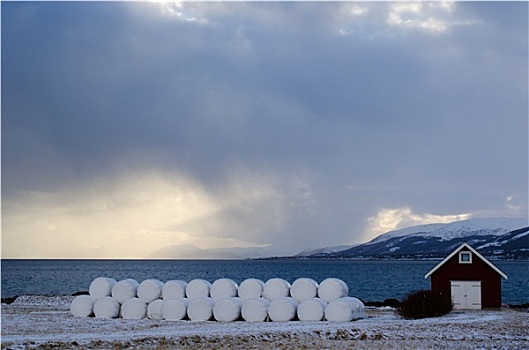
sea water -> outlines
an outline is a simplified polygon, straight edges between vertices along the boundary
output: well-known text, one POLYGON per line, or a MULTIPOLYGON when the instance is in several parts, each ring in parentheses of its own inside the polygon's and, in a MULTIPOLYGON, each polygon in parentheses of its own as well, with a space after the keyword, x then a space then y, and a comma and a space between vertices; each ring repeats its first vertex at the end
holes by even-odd
MULTIPOLYGON (((146 279, 153 278, 163 281, 178 279, 188 281, 197 278, 213 281, 225 277, 240 283, 247 278, 257 278, 264 281, 276 277, 283 278, 292 283, 296 279, 302 277, 312 278, 318 282, 330 277, 339 278, 346 282, 350 290, 349 295, 368 301, 381 301, 391 298, 401 299, 411 291, 430 288, 430 280, 423 277, 440 261, 362 261, 340 260, 291 260, 287 259, 269 260, 19 260, 3 259, 1 267, 1 294, 3 298, 18 295, 68 295, 80 291, 87 291, 92 280, 101 276, 117 279, 133 278, 140 282, 146 279)), ((502 280, 502 302, 510 304, 529 303, 529 262, 498 261, 493 263, 508 276, 509 280, 502 280)))

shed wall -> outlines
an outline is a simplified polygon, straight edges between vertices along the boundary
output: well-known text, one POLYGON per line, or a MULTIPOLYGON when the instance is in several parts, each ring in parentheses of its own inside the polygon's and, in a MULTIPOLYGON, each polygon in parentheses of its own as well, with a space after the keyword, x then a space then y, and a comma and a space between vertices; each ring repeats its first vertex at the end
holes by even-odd
MULTIPOLYGON (((471 264, 460 264, 458 254, 455 254, 452 258, 447 261, 434 272, 431 276, 431 287, 432 291, 436 291, 442 293, 442 295, 450 296, 451 291, 450 280, 469 281, 481 281, 481 299, 483 308, 497 308, 501 307, 501 276, 482 260, 474 255, 471 264)), ((465 251, 468 249, 463 249, 460 251, 465 251)))

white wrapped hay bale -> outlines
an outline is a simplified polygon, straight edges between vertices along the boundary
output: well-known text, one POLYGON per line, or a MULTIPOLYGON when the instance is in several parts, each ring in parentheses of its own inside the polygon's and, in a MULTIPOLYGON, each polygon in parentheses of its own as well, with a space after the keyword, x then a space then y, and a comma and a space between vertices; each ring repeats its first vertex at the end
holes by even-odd
POLYGON ((262 296, 267 299, 271 301, 277 299, 290 296, 290 288, 291 286, 289 282, 283 279, 279 278, 271 278, 264 284, 262 296))
POLYGON ((238 297, 232 297, 226 299, 226 298, 219 300, 215 301, 215 304, 213 308, 213 315, 216 320, 222 322, 232 322, 237 320, 241 318, 241 312, 243 301, 238 297))
POLYGON ((290 321, 295 319, 297 315, 297 309, 299 305, 298 301, 291 297, 280 297, 282 298, 275 299, 270 302, 268 309, 268 314, 271 320, 275 322, 279 322, 290 321))
POLYGON ((93 315, 93 309, 96 299, 89 295, 80 295, 75 297, 72 302, 70 306, 70 311, 73 316, 78 317, 88 317, 93 315))
POLYGON ((104 277, 98 277, 92 281, 89 288, 89 295, 95 299, 103 298, 101 297, 111 296, 112 289, 117 282, 115 279, 104 277))
POLYGON ((187 310, 188 317, 192 321, 207 321, 211 319, 213 315, 213 308, 215 304, 214 300, 209 297, 201 297, 190 300, 187 310))
POLYGON ((162 288, 162 299, 167 300, 173 298, 185 298, 186 296, 186 290, 187 282, 180 280, 171 280, 166 282, 162 288))
POLYGON ((147 318, 155 320, 159 320, 163 319, 163 310, 162 312, 163 306, 163 302, 165 302, 161 299, 158 299, 153 301, 147 305, 147 318))
POLYGON ((120 311, 120 305, 116 299, 112 297, 108 296, 106 297, 100 298, 95 301, 93 309, 96 318, 115 318, 119 317, 120 311))
POLYGON ((132 279, 125 279, 116 283, 112 289, 112 296, 118 303, 122 304, 129 299, 133 298, 137 296, 137 291, 139 284, 136 280, 132 279))
POLYGON ((290 289, 290 295, 295 299, 300 302, 311 299, 317 297, 318 293, 318 283, 314 280, 310 278, 297 278, 293 283, 290 289))
POLYGON ((210 291, 210 297, 216 301, 214 302, 224 299, 235 297, 237 296, 238 286, 236 282, 230 279, 226 278, 221 278, 214 281, 211 286, 210 291))
POLYGON ((266 320, 268 316, 268 309, 270 302, 269 300, 261 297, 257 298, 245 299, 242 306, 241 310, 241 314, 244 320, 251 322, 262 322, 266 320))
POLYGON ((326 302, 319 298, 313 298, 311 299, 305 300, 300 303, 297 309, 297 316, 300 321, 319 321, 323 320, 325 315, 325 311, 327 304, 326 302))
POLYGON ((322 299, 327 302, 348 296, 349 290, 347 284, 343 281, 337 278, 327 278, 319 284, 318 289, 318 297, 322 299))
POLYGON ((243 281, 239 286, 238 291, 238 295, 242 300, 257 298, 261 298, 262 296, 264 286, 264 282, 258 279, 254 278, 248 278, 243 281))
POLYGON ((350 298, 355 305, 353 307, 353 320, 365 318, 365 306, 362 301, 357 298, 351 297, 347 297, 350 298))
POLYGON ((189 302, 188 298, 170 298, 172 299, 163 300, 162 311, 163 318, 166 320, 176 321, 185 319, 187 316, 187 310, 189 302))
POLYGON ((161 297, 162 293, 162 289, 164 285, 164 283, 156 279, 148 279, 141 282, 138 287, 137 292, 137 297, 143 301, 148 304, 161 297))
POLYGON ((202 279, 193 279, 187 284, 186 289, 186 297, 189 299, 193 299, 197 298, 208 297, 210 296, 210 292, 211 284, 209 281, 202 279))
POLYGON ((325 310, 325 319, 328 321, 342 322, 346 322, 365 317, 365 310, 364 306, 362 302, 356 298, 348 297, 344 297, 330 301, 325 310))
POLYGON ((127 319, 141 319, 146 317, 147 313, 147 304, 142 300, 136 297, 129 299, 122 304, 121 309, 121 314, 122 318, 127 319))

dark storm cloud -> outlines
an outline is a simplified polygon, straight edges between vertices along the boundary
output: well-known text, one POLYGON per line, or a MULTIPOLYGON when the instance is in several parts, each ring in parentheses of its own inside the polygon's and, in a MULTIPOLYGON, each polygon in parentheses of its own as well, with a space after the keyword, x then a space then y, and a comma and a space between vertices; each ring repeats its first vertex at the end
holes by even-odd
POLYGON ((356 3, 202 3, 163 4, 77 3, 2 3, 2 168, 4 201, 22 191, 58 191, 126 172, 158 171, 183 174, 213 193, 224 194, 238 171, 271 176, 265 183, 283 195, 256 204, 255 210, 277 211, 282 223, 268 226, 265 220, 235 206, 215 214, 233 223, 253 221, 264 228, 251 235, 233 227, 216 234, 261 243, 305 240, 311 246, 354 242, 365 229, 367 220, 384 208, 411 208, 419 214, 527 215, 527 24, 526 3, 434 3, 428 4, 356 3), (505 209, 508 197, 514 211, 505 209))

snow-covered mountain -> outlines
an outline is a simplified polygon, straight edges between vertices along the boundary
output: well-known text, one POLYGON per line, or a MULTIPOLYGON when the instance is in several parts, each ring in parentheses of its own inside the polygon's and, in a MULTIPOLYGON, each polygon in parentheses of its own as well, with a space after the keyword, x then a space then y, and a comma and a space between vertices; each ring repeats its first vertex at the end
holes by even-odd
POLYGON ((437 258, 445 256, 465 241, 482 253, 497 258, 529 258, 529 228, 527 219, 494 218, 496 219, 472 219, 445 224, 435 224, 416 226, 389 232, 379 236, 367 243, 359 245, 340 251, 329 253, 319 253, 309 256, 315 258, 437 258))
POLYGON ((499 258, 529 258, 529 235, 528 220, 523 219, 497 218, 495 219, 473 219, 445 224, 433 224, 410 227, 385 233, 364 244, 326 247, 301 251, 295 247, 273 246, 241 248, 241 247, 209 249, 203 249, 189 244, 168 246, 152 253, 148 258, 155 259, 257 259, 274 257, 309 258, 436 258, 445 256, 462 243, 467 242, 479 251, 485 254, 493 255, 499 258))
POLYGON ((407 236, 411 234, 418 235, 425 237, 438 237, 444 240, 450 240, 456 238, 464 237, 470 234, 475 235, 502 235, 519 228, 528 226, 528 220, 515 218, 476 218, 444 224, 430 224, 410 227, 385 233, 375 238, 369 243, 374 243, 386 240, 391 238, 407 236))
POLYGON ((328 254, 346 250, 353 247, 357 245, 339 245, 341 246, 324 247, 326 248, 310 249, 304 250, 297 254, 296 257, 307 257, 312 255, 323 254, 328 254))

